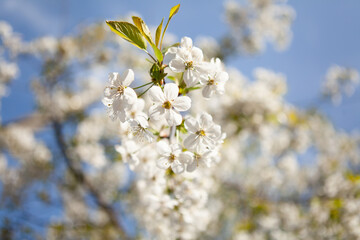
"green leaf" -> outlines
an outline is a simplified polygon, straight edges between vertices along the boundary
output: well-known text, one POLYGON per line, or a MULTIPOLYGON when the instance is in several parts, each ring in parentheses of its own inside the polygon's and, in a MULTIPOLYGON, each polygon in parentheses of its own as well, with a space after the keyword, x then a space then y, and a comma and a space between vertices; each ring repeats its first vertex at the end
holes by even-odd
POLYGON ((160 64, 163 60, 163 55, 160 50, 159 50, 155 44, 152 44, 152 47, 154 51, 154 53, 156 57, 160 64))
POLYGON ((176 82, 178 80, 173 76, 168 76, 166 77, 172 81, 176 82))
POLYGON ((153 43, 151 36, 151 33, 148 27, 145 23, 141 18, 136 16, 132 16, 132 19, 135 25, 150 44, 154 44, 153 43))
POLYGON ((139 48, 145 50, 147 48, 145 39, 138 28, 132 24, 127 22, 113 21, 106 21, 107 25, 110 27, 113 32, 117 34, 124 39, 139 48))
POLYGON ((167 22, 165 26, 165 28, 162 35, 160 45, 160 49, 162 46, 162 44, 164 36, 170 22, 170 21, 175 14, 179 11, 180 5, 180 4, 177 5, 171 8, 168 21, 167 22))
POLYGON ((169 16, 169 22, 171 18, 179 11, 180 5, 180 4, 177 5, 171 8, 169 16))
POLYGON ((160 45, 159 44, 161 34, 162 30, 162 24, 163 26, 164 17, 161 22, 157 28, 156 30, 155 41, 156 46, 160 45))

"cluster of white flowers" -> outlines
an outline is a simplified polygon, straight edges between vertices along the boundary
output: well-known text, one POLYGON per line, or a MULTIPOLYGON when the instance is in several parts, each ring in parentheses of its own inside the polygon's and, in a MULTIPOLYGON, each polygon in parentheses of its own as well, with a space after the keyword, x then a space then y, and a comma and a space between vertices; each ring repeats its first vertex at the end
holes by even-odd
MULTIPOLYGON (((46 239, 122 239, 107 210, 112 212, 126 226, 125 235, 134 233, 141 239, 360 239, 360 176, 358 172, 360 164, 360 136, 339 131, 322 116, 312 111, 303 111, 287 103, 284 98, 287 88, 284 74, 261 68, 255 68, 251 82, 239 70, 225 68, 220 60, 212 57, 226 57, 223 47, 211 38, 202 38, 195 48, 190 38, 184 37, 177 47, 168 48, 163 61, 156 62, 163 79, 153 78, 139 87, 141 80, 148 79, 151 66, 141 53, 100 24, 84 28, 79 35, 60 38, 44 37, 25 43, 5 22, 0 22, 0 99, 11 80, 17 76, 21 65, 17 66, 17 57, 25 53, 43 63, 41 75, 32 82, 38 109, 29 117, 0 125, 0 178, 1 192, 0 211, 6 210, 9 225, 3 224, 0 230, 4 232, 14 229, 29 235, 28 224, 19 220, 24 209, 30 212, 28 200, 36 199, 39 205, 58 208, 59 216, 43 220, 47 233, 46 239), (51 140, 45 145, 41 139, 51 139, 55 123, 63 126, 62 141, 64 151, 51 140), (96 78, 103 78, 108 69, 121 66, 123 73, 111 73, 105 91, 96 78), (105 107, 91 104, 100 101, 102 93, 109 117, 103 111, 105 107), (66 158, 81 175, 76 176, 62 158, 66 158), (74 66, 78 71, 70 71, 74 66), (94 111, 97 106, 101 111, 94 111)), ((284 0, 247 0, 226 4, 226 15, 232 28, 237 50, 253 52, 261 51, 269 39, 280 47, 290 39, 290 27, 294 14, 284 0)), ((329 70, 325 87, 328 96, 339 95, 343 90, 350 91, 358 82, 358 73, 354 70, 335 66, 329 70)), ((162 46, 171 46, 175 39, 166 35, 162 46)))
POLYGON ((342 66, 334 65, 329 68, 327 72, 325 77, 325 81, 323 87, 323 91, 324 95, 330 97, 335 104, 339 104, 341 100, 342 92, 345 92, 346 96, 351 96, 355 90, 355 87, 359 84, 360 80, 359 73, 356 69, 343 67, 342 66))
POLYGON ((156 164, 159 168, 166 169, 171 168, 174 173, 181 173, 186 170, 190 172, 195 170, 198 165, 210 166, 225 136, 221 131, 221 127, 213 122, 211 115, 205 112, 199 112, 197 118, 181 115, 191 108, 191 98, 180 93, 180 89, 202 88, 202 97, 209 98, 217 94, 223 94, 225 84, 229 77, 223 70, 220 59, 213 59, 209 62, 203 61, 203 54, 201 49, 194 47, 190 38, 184 36, 179 47, 173 47, 168 50, 170 56, 169 65, 171 72, 181 74, 181 78, 175 83, 156 84, 156 82, 151 82, 144 85, 151 84, 147 96, 151 104, 145 104, 143 99, 139 98, 134 90, 130 86, 134 79, 134 73, 130 68, 122 76, 117 73, 110 73, 109 78, 109 84, 105 89, 103 103, 107 106, 109 116, 113 119, 119 119, 123 124, 127 124, 133 136, 128 143, 122 138, 122 146, 117 147, 118 151, 124 156, 131 154, 130 166, 134 168, 133 164, 140 164, 136 156, 143 150, 135 144, 150 144, 156 139, 159 158, 156 164))

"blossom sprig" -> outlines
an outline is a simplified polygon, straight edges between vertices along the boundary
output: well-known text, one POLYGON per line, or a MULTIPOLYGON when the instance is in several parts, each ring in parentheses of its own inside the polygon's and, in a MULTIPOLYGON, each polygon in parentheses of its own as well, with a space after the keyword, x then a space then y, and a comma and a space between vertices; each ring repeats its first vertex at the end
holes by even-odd
POLYGON ((116 148, 133 170, 140 165, 137 155, 141 155, 145 145, 157 143, 152 149, 158 153, 159 158, 155 165, 161 169, 169 169, 177 175, 186 171, 192 172, 199 166, 211 167, 212 163, 217 162, 218 151, 224 137, 220 126, 214 123, 211 115, 205 112, 200 113, 196 119, 187 113, 191 108, 192 101, 188 94, 190 91, 201 90, 204 98, 209 98, 216 94, 224 94, 224 85, 230 76, 225 72, 220 59, 213 59, 209 62, 204 61, 202 49, 194 46, 191 38, 183 37, 180 43, 176 43, 169 47, 162 48, 162 41, 170 20, 177 12, 181 5, 177 5, 171 9, 168 22, 162 32, 162 22, 157 28, 154 41, 148 28, 142 19, 136 16, 132 17, 134 23, 107 21, 112 31, 147 53, 153 63, 149 70, 150 81, 136 87, 130 87, 134 80, 134 72, 130 69, 126 70, 124 74, 114 73, 109 74, 109 85, 105 87, 103 103, 108 107, 108 114, 113 120, 117 119, 128 128, 127 135, 121 139, 122 143, 116 148), (154 56, 147 51, 147 41, 152 48, 154 56), (164 58, 165 54, 168 58, 166 64, 164 58), (137 93, 134 90, 145 89, 137 93), (167 82, 169 78, 174 82, 167 82), (165 71, 168 67, 169 71, 165 71))

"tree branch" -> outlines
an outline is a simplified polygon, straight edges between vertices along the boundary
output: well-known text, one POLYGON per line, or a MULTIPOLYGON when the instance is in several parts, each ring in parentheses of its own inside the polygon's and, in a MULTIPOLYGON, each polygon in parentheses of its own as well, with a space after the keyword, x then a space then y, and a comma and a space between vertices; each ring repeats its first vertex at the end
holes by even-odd
POLYGON ((110 204, 105 201, 102 196, 88 180, 82 171, 74 166, 74 163, 70 155, 67 150, 67 145, 64 138, 62 130, 62 124, 55 120, 53 123, 53 127, 57 143, 59 146, 62 154, 64 158, 66 164, 70 172, 77 181, 86 188, 93 197, 96 203, 99 207, 101 209, 106 213, 109 219, 111 224, 116 228, 119 233, 124 239, 128 238, 115 213, 115 211, 110 204))

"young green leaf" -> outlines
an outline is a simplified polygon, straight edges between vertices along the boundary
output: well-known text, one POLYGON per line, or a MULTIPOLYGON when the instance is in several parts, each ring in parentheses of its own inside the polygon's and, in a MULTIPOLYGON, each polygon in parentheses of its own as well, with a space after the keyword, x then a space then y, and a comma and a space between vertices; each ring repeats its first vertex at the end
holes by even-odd
POLYGON ((160 49, 161 49, 164 36, 167 29, 170 21, 175 14, 179 11, 180 5, 180 4, 177 5, 171 8, 168 21, 167 22, 164 29, 161 39, 160 45, 160 49))
POLYGON ((156 30, 155 41, 156 46, 160 45, 159 44, 159 42, 162 30, 162 24, 163 26, 164 17, 161 22, 157 28, 156 30))
POLYGON ((145 23, 141 18, 136 16, 132 16, 132 19, 135 25, 150 44, 153 44, 152 37, 151 38, 151 33, 148 27, 145 23))
POLYGON ((171 18, 179 11, 180 5, 180 4, 177 5, 171 8, 169 16, 169 22, 171 18))
POLYGON ((113 21, 106 21, 107 24, 113 32, 117 34, 124 39, 139 48, 145 50, 147 48, 145 39, 138 28, 132 24, 127 22, 113 21))
POLYGON ((155 44, 153 44, 151 45, 154 51, 154 53, 156 57, 160 64, 163 60, 163 55, 161 51, 159 50, 155 44))

